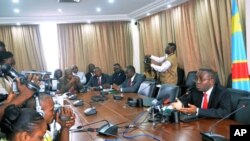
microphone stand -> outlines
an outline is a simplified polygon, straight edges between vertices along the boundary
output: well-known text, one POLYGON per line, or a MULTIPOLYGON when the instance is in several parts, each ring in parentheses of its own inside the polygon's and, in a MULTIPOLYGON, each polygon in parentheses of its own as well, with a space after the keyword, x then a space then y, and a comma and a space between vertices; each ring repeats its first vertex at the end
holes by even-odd
POLYGON ((204 132, 200 133, 202 136, 203 141, 227 141, 227 139, 223 136, 213 132, 214 129, 217 124, 218 126, 218 122, 219 123, 232 115, 237 112, 246 107, 247 106, 243 105, 242 106, 229 114, 216 122, 212 125, 209 131, 210 132, 204 132))

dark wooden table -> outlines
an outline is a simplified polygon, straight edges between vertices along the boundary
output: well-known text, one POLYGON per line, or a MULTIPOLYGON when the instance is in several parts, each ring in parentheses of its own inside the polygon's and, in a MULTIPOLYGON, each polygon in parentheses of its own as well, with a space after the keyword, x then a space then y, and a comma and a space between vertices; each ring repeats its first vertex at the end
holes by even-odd
MULTIPOLYGON (((88 116, 84 115, 84 110, 90 107, 86 102, 83 106, 77 107, 71 106, 77 116, 76 120, 76 124, 71 128, 74 129, 78 126, 82 126, 90 123, 103 120, 107 120, 112 124, 116 124, 120 127, 130 124, 140 113, 144 112, 148 108, 142 108, 130 107, 126 104, 127 102, 127 98, 130 97, 139 98, 138 94, 132 93, 127 93, 129 94, 124 94, 124 98, 121 100, 114 100, 111 94, 107 95, 108 99, 103 102, 98 102, 92 103, 92 106, 96 107, 97 111, 97 115, 88 116)), ((124 135, 131 136, 139 134, 147 134, 158 137, 162 141, 200 141, 202 140, 200 132, 204 132, 209 131, 210 127, 219 119, 202 119, 186 123, 181 122, 177 124, 175 123, 160 123, 155 126, 151 123, 146 120, 140 124, 139 128, 132 129, 124 135)), ((80 141, 103 140, 108 139, 113 140, 117 139, 114 137, 108 137, 99 135, 95 132, 71 132, 70 137, 71 141, 80 141)), ((223 121, 215 127, 214 132, 223 135, 229 140, 230 133, 229 128, 231 124, 238 124, 234 121, 228 119, 223 121)), ((91 100, 91 96, 101 94, 97 91, 93 91, 85 93, 81 94, 78 94, 78 98, 83 100, 89 103, 91 100)), ((122 133, 126 129, 122 128, 119 128, 118 133, 119 131, 117 140, 129 140, 122 137, 122 133)), ((141 141, 152 141, 153 139, 143 136, 142 137, 138 137, 132 140, 141 141)), ((106 122, 102 122, 89 126, 84 128, 98 128, 106 122)), ((141 122, 145 119, 146 115, 145 113, 139 120, 141 122)), ((70 101, 71 104, 74 101, 70 101)))

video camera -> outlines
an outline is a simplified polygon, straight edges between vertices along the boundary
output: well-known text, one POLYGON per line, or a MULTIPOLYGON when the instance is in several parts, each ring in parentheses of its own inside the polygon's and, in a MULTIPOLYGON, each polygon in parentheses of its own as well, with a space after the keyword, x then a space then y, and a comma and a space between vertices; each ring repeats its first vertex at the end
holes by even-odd
POLYGON ((144 58, 144 64, 151 64, 151 60, 149 55, 145 55, 144 58))
POLYGON ((19 91, 17 87, 17 83, 16 79, 18 78, 20 80, 21 84, 25 84, 27 87, 35 92, 38 92, 40 90, 39 85, 38 87, 35 83, 29 82, 27 78, 23 75, 19 73, 13 68, 9 65, 5 64, 1 66, 0 69, 2 73, 2 76, 8 76, 12 78, 13 79, 12 90, 14 92, 17 94, 19 93, 19 91))
POLYGON ((59 84, 58 80, 56 79, 50 78, 51 72, 43 71, 22 71, 22 74, 26 74, 24 75, 29 76, 30 74, 35 75, 40 75, 39 80, 40 84, 40 88, 39 92, 44 92, 49 94, 50 92, 54 92, 58 90, 59 84))

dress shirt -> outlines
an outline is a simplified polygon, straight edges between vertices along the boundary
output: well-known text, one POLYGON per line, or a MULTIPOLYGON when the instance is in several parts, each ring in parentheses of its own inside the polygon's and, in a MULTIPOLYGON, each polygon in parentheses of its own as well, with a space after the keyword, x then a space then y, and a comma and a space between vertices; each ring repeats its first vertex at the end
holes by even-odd
MULTIPOLYGON (((213 87, 212 86, 209 90, 205 92, 203 92, 207 94, 207 103, 209 103, 209 99, 212 91, 213 89, 213 87)), ((197 116, 199 112, 199 108, 197 108, 196 111, 197 112, 196 114, 197 116)), ((202 100, 201 107, 202 107, 204 100, 204 96, 202 100)))
POLYGON ((171 66, 171 62, 167 60, 168 55, 160 57, 154 56, 152 54, 150 58, 158 63, 161 63, 161 66, 155 65, 156 64, 151 64, 151 67, 155 70, 159 72, 164 72, 170 68, 171 66))
POLYGON ((80 72, 78 71, 77 73, 73 73, 74 76, 78 76, 80 80, 80 81, 82 84, 86 83, 86 78, 84 72, 80 72))

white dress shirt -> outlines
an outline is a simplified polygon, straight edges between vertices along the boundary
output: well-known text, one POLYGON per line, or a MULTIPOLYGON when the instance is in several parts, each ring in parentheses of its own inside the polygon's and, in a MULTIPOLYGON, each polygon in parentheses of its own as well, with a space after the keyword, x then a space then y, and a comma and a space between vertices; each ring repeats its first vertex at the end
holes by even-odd
POLYGON ((158 72, 164 72, 170 68, 171 66, 171 62, 167 60, 168 55, 160 57, 154 56, 152 54, 150 58, 158 63, 162 63, 161 64, 160 66, 153 64, 151 64, 151 67, 158 72))
POLYGON ((85 84, 86 82, 86 78, 84 72, 80 72, 78 71, 77 73, 73 73, 74 76, 78 76, 80 80, 81 84, 85 84))

